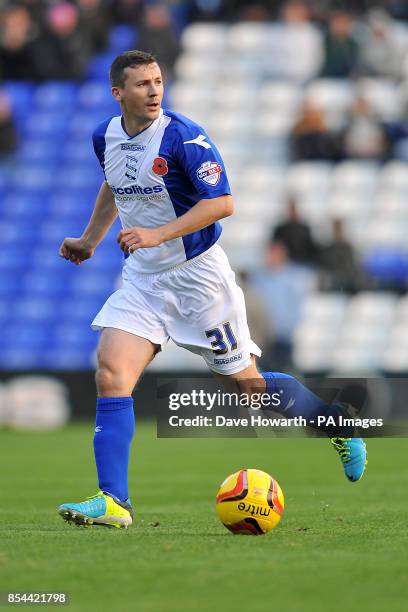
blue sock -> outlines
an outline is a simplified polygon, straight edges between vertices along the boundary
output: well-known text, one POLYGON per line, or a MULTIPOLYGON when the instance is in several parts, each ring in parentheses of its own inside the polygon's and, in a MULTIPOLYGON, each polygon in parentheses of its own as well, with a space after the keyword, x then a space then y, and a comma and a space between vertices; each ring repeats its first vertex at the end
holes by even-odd
POLYGON ((97 401, 96 414, 96 424, 94 438, 94 451, 100 490, 108 493, 123 501, 128 500, 128 468, 130 449, 135 427, 135 423, 132 397, 98 397, 97 401))
POLYGON ((353 434, 353 428, 348 426, 337 426, 338 418, 342 411, 335 403, 329 404, 320 398, 291 375, 278 372, 261 372, 266 382, 266 390, 270 395, 275 394, 279 394, 280 398, 280 405, 272 407, 272 410, 281 414, 288 418, 302 417, 307 420, 310 427, 323 431, 328 435, 332 437, 339 435, 347 437, 353 434), (336 425, 318 426, 318 416, 331 416, 336 420, 336 425))

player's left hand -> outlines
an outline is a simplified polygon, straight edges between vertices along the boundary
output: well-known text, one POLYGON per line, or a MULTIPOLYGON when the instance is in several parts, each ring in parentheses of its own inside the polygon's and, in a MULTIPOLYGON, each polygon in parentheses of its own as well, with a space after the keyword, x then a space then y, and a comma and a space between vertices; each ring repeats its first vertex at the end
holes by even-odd
POLYGON ((160 228, 149 228, 134 227, 126 229, 122 229, 117 236, 117 241, 119 244, 121 249, 127 254, 132 253, 140 248, 146 248, 158 246, 163 242, 163 237, 162 239, 160 228))

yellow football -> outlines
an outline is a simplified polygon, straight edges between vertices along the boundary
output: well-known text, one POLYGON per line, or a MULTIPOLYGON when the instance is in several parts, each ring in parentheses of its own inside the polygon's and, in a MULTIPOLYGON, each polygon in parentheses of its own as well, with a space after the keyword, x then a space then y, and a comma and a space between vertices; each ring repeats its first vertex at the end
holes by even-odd
POLYGON ((267 533, 278 525, 284 510, 284 495, 277 481, 267 473, 257 469, 242 469, 227 477, 221 485, 216 498, 216 511, 221 521, 225 527, 235 534, 259 535, 267 533))

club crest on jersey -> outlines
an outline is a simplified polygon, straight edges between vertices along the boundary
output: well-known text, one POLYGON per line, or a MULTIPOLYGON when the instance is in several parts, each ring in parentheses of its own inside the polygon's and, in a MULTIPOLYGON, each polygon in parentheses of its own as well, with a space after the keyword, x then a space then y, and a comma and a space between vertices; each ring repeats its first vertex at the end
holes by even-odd
POLYGON ((209 185, 213 186, 217 185, 220 179, 222 171, 223 171, 221 166, 218 162, 206 161, 198 168, 197 173, 198 178, 202 181, 209 185))
POLYGON ((155 174, 159 176, 165 176, 168 172, 168 167, 167 162, 164 158, 158 157, 156 157, 153 162, 153 164, 152 169, 155 174))

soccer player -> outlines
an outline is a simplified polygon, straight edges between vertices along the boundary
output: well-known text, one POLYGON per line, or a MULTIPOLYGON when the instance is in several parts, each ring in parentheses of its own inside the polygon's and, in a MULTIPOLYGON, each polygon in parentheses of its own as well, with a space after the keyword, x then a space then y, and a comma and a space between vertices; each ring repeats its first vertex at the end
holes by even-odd
MULTIPOLYGON (((285 387, 282 410, 288 416, 303 415, 310 419, 320 413, 334 410, 290 375, 275 373, 259 373, 254 359, 262 353, 251 339, 247 323, 244 297, 225 254, 217 242, 221 232, 219 220, 233 214, 233 203, 224 165, 219 152, 202 127, 182 115, 162 109, 163 83, 159 65, 152 55, 138 51, 128 51, 114 59, 110 72, 112 94, 120 105, 121 115, 105 120, 95 131, 93 137, 94 148, 103 170, 105 179, 100 189, 91 218, 81 237, 64 239, 59 254, 76 265, 90 258, 119 214, 123 227, 118 236, 118 243, 127 256, 123 269, 123 286, 110 297, 92 322, 92 329, 101 330, 96 376, 97 398, 94 449, 100 492, 81 503, 64 503, 58 510, 64 519, 79 524, 100 524, 126 528, 132 524, 132 509, 128 494, 128 469, 129 451, 134 431, 133 390, 143 371, 170 338, 179 345, 203 357, 211 371, 240 392, 245 392, 250 381, 256 380, 263 390, 272 394, 285 387)), ((367 459, 364 442, 359 438, 337 438, 332 441, 339 453, 347 477, 352 481, 360 480, 367 459)))

